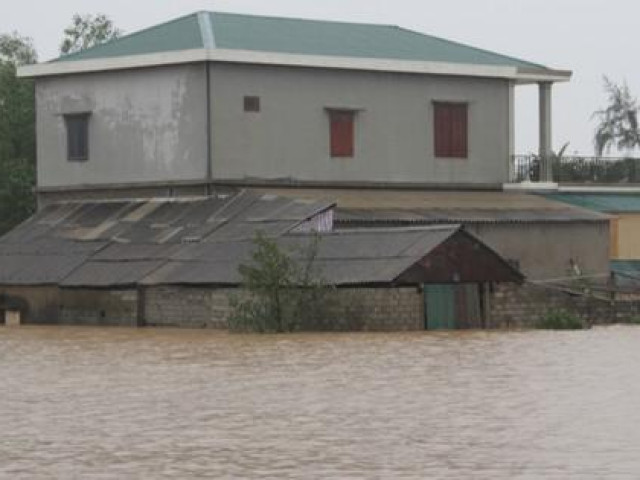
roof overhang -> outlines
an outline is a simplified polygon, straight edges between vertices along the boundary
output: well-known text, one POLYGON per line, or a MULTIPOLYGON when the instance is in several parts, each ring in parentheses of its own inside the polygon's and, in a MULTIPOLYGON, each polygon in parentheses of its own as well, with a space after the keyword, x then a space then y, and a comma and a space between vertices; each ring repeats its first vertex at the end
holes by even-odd
POLYGON ((557 82, 568 81, 572 75, 570 71, 531 68, 525 69, 513 66, 500 66, 439 62, 333 56, 321 56, 278 53, 216 48, 214 49, 199 49, 95 59, 59 61, 23 66, 18 69, 18 77, 28 78, 152 67, 201 62, 216 62, 338 69, 457 76, 509 79, 521 84, 539 82, 557 82))

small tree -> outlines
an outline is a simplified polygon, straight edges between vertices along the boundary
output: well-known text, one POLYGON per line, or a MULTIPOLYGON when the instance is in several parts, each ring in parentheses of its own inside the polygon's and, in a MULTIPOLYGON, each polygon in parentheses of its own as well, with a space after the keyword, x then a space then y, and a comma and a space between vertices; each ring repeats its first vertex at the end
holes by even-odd
POLYGON ((72 24, 64 30, 64 37, 60 47, 61 54, 68 54, 75 53, 112 40, 121 36, 123 32, 114 25, 113 21, 104 14, 90 15, 83 15, 75 14, 72 18, 72 24))
POLYGON ((229 320, 230 330, 241 331, 274 332, 290 332, 299 328, 304 318, 313 315, 319 315, 324 289, 323 283, 315 270, 315 261, 318 253, 319 239, 317 235, 311 238, 307 247, 296 252, 289 253, 280 248, 277 242, 258 232, 253 242, 255 247, 249 264, 240 264, 239 270, 242 280, 243 294, 232 297, 231 302, 234 311, 229 320))
POLYGON ((600 119, 594 137, 595 149, 598 155, 602 155, 604 151, 609 151, 613 145, 617 150, 632 150, 640 145, 640 132, 638 128, 638 101, 631 93, 626 83, 619 85, 604 76, 604 87, 608 97, 608 107, 594 112, 593 116, 600 119))

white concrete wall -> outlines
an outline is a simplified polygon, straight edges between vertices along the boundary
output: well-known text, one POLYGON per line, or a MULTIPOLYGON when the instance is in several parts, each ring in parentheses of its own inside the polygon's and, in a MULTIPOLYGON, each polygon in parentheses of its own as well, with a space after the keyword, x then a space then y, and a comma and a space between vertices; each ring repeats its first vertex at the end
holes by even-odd
POLYGON ((77 75, 38 79, 36 83, 37 119, 38 186, 45 187, 195 180, 203 180, 206 175, 206 70, 202 64, 77 75), (63 114, 91 110, 89 129, 89 160, 85 162, 67 162, 66 134, 63 114))
POLYGON ((306 181, 496 184, 508 181, 508 161, 512 146, 512 88, 507 80, 328 70, 215 63, 211 65, 213 172, 215 179, 292 179, 306 181), (467 159, 434 158, 433 101, 469 102, 469 155, 467 159), (356 118, 355 158, 331 158, 329 152, 329 121, 325 107, 362 108, 356 118), (243 98, 246 94, 260 96, 261 112, 255 113, 243 112, 243 98))

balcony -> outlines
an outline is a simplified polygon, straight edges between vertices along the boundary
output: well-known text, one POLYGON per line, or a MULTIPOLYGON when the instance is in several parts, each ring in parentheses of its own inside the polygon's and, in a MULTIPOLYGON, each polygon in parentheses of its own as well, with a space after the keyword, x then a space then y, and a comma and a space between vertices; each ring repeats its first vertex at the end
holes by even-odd
MULTIPOLYGON (((552 174, 553 182, 564 184, 620 185, 640 185, 640 158, 614 157, 564 156, 560 159, 552 157, 552 174)), ((540 181, 541 164, 539 155, 532 154, 528 155, 513 155, 510 170, 510 182, 515 183, 526 181, 536 182, 540 181)))

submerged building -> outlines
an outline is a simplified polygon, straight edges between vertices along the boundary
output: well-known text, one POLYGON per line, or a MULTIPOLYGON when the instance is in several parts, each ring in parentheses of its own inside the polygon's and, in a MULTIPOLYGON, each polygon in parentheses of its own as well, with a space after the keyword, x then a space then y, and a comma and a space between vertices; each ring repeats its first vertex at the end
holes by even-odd
POLYGON ((21 67, 19 75, 35 79, 37 108, 38 198, 41 210, 35 218, 0 240, 0 289, 15 303, 33 303, 25 289, 44 286, 14 263, 24 249, 23 265, 62 264, 46 287, 59 288, 47 305, 57 305, 58 314, 34 315, 38 320, 83 321, 76 304, 88 305, 87 320, 104 311, 85 289, 123 291, 135 285, 136 324, 163 324, 140 293, 153 281, 192 289, 168 297, 180 309, 189 305, 211 306, 200 325, 224 324, 211 299, 215 290, 238 282, 233 269, 245 256, 224 265, 211 261, 242 250, 255 231, 265 229, 270 219, 283 228, 271 234, 286 243, 311 230, 321 231, 330 254, 327 281, 336 286, 376 287, 375 295, 405 286, 420 294, 409 301, 414 313, 411 328, 521 324, 531 312, 511 309, 514 297, 526 296, 529 285, 506 287, 499 282, 522 283, 522 274, 539 285, 569 275, 578 266, 583 275, 608 276, 609 215, 509 190, 514 150, 514 92, 518 85, 538 84, 540 97, 540 153, 544 181, 550 176, 552 84, 569 80, 571 73, 388 25, 376 25, 198 12, 51 62, 21 67), (463 261, 475 274, 468 278, 461 274, 463 263, 448 264, 446 275, 416 266, 465 243, 463 261), (249 219, 236 231, 226 223, 236 221, 218 212, 223 197, 255 199, 238 218, 249 219), (467 300, 483 319, 457 313, 467 300), (290 205, 312 205, 324 213, 317 215, 290 205), (93 243, 108 242, 104 250, 88 251, 93 243), (218 236, 233 229, 235 236, 219 242, 218 236), (195 283, 210 293, 193 296, 195 283), (72 262, 65 251, 84 251, 72 262), (405 285, 407 269, 419 272, 405 285), (190 221, 191 208, 200 213, 190 221), (493 309, 500 321, 490 320, 493 309))

